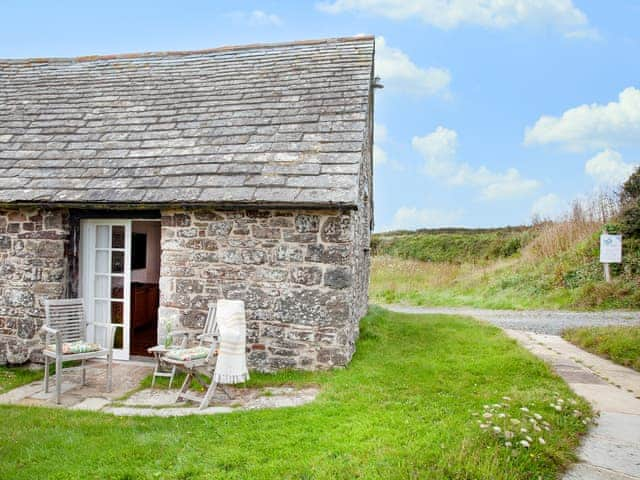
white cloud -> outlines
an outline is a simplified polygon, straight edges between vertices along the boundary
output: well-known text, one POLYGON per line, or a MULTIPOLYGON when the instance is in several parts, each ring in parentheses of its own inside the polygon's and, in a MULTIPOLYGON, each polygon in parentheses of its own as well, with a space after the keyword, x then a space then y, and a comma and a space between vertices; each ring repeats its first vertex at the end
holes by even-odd
POLYGON ((451 76, 447 69, 433 67, 423 68, 416 65, 405 53, 398 49, 390 47, 386 44, 384 37, 376 37, 376 57, 375 61, 376 75, 380 76, 385 87, 394 90, 420 96, 428 96, 439 95, 445 97, 449 97, 449 87, 451 80, 451 76))
POLYGON ((451 226, 461 217, 463 212, 460 210, 444 210, 427 208, 421 209, 413 207, 402 206, 395 212, 392 225, 381 230, 413 230, 419 228, 436 228, 440 227, 451 226))
POLYGON ((440 126, 436 130, 422 137, 414 137, 412 141, 413 148, 421 154, 425 161, 423 172, 429 176, 442 179, 449 184, 458 186, 469 185, 480 188, 481 196, 488 200, 527 195, 536 190, 541 184, 536 180, 523 178, 517 169, 511 167, 504 172, 494 172, 483 166, 475 168, 466 163, 459 163, 456 159, 458 144, 458 134, 453 130, 440 126))
POLYGON ((465 24, 500 29, 511 27, 522 24, 547 25, 568 34, 590 30, 587 15, 574 5, 572 0, 334 0, 318 2, 317 8, 325 12, 335 14, 350 11, 357 11, 385 17, 394 20, 419 19, 428 24, 443 29, 451 29, 465 24))
POLYGON ((229 15, 234 21, 254 27, 259 26, 280 26, 284 23, 278 15, 265 12, 261 10, 254 10, 250 12, 238 11, 230 13, 229 15))
POLYGON ((482 189, 482 197, 490 200, 502 198, 508 198, 528 195, 535 191, 540 187, 540 183, 536 180, 523 178, 520 174, 517 169, 510 168, 504 173, 496 173, 486 180, 486 184, 482 189))
POLYGON ((537 199, 533 204, 531 211, 532 217, 538 217, 541 219, 554 219, 563 214, 566 207, 565 202, 557 195, 553 193, 549 193, 537 199))
POLYGON ((441 126, 437 126, 436 130, 422 137, 414 137, 412 140, 412 147, 422 155, 425 161, 423 170, 426 175, 440 177, 454 175, 456 168, 455 157, 458 144, 458 136, 456 131, 441 126))
POLYGON ((602 36, 598 30, 594 28, 586 28, 578 30, 572 31, 568 31, 564 33, 565 38, 579 40, 593 40, 595 41, 602 40, 602 36))
POLYGON ((388 157, 384 149, 378 145, 374 145, 373 150, 373 156, 374 166, 378 166, 387 164, 389 162, 388 157))
POLYGON ((582 105, 565 111, 560 117, 546 116, 540 117, 533 127, 528 127, 525 132, 525 144, 529 145, 540 144, 559 144, 576 151, 600 148, 613 148, 617 146, 628 144, 640 145, 640 90, 630 86, 621 92, 617 102, 611 102, 605 105, 598 104, 582 105))
POLYGON ((382 124, 376 123, 374 126, 374 137, 373 156, 374 166, 379 167, 385 165, 390 166, 393 170, 400 171, 404 171, 404 166, 396 160, 389 157, 382 145, 388 142, 389 138, 388 132, 386 126, 382 124))
POLYGON ((585 165, 585 172, 590 176, 594 178, 598 184, 604 184, 616 186, 625 182, 637 167, 637 165, 624 162, 621 154, 615 150, 606 149, 588 160, 585 165))
POLYGON ((388 140, 388 132, 387 128, 384 124, 376 123, 374 125, 374 142, 376 143, 380 142, 384 142, 388 140))

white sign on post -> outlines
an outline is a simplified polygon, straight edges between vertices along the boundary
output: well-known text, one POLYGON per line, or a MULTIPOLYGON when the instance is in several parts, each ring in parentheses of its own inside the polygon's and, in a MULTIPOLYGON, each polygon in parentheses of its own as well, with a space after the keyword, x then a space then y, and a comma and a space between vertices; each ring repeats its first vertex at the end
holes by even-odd
POLYGON ((602 234, 600 238, 600 262, 605 264, 614 263, 622 263, 622 235, 618 235, 602 234))

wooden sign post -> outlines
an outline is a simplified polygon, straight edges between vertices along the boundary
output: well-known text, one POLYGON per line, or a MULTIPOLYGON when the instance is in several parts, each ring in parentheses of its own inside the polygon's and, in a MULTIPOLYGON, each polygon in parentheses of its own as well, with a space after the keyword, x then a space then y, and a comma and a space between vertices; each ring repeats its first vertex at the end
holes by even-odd
POLYGON ((622 263, 622 235, 602 234, 600 238, 600 261, 603 265, 604 269, 604 275, 606 282, 611 282, 610 263, 622 263))

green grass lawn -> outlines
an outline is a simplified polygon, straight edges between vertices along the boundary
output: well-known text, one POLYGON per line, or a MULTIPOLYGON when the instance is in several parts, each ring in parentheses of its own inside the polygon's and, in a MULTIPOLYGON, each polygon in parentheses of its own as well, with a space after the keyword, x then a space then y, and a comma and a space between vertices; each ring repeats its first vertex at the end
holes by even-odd
MULTIPOLYGON (((374 306, 363 322, 355 357, 347 368, 326 372, 253 375, 252 385, 286 383, 319 385, 322 392, 316 401, 303 407, 174 418, 122 418, 103 414, 31 407, 0 407, 0 478, 21 479, 47 478, 52 479, 96 478, 105 479, 259 479, 263 478, 294 479, 376 478, 387 479, 552 479, 570 460, 586 425, 568 409, 558 412, 549 405, 557 394, 571 402, 573 398, 567 386, 544 365, 495 328, 467 318, 454 316, 417 316, 392 313, 374 306), (478 425, 483 406, 503 401, 502 396, 510 396, 508 411, 519 416, 522 405, 541 414, 552 425, 551 432, 544 432, 545 446, 535 441, 530 448, 512 449, 478 425)), ((586 413, 589 408, 579 399, 575 407, 586 413)))
POLYGON ((24 384, 30 383, 43 377, 43 369, 34 369, 23 367, 12 367, 0 366, 0 394, 6 393, 8 391, 24 384))
POLYGON ((581 348, 593 353, 609 359, 618 364, 640 371, 640 326, 606 326, 604 327, 586 327, 571 329, 563 332, 563 337, 581 348))

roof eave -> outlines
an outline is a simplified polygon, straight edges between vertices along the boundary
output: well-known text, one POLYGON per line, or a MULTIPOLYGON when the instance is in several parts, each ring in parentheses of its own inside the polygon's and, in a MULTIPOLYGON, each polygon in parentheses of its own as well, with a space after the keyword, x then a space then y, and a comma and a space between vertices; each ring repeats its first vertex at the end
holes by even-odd
POLYGON ((0 208, 32 207, 49 208, 71 208, 129 210, 133 211, 140 210, 152 210, 183 207, 188 208, 212 208, 229 209, 238 208, 290 210, 299 209, 335 209, 358 210, 358 204, 351 202, 276 202, 260 201, 244 202, 240 201, 196 202, 156 202, 152 203, 112 202, 61 202, 39 201, 17 201, 15 202, 0 202, 0 208))

